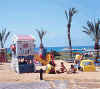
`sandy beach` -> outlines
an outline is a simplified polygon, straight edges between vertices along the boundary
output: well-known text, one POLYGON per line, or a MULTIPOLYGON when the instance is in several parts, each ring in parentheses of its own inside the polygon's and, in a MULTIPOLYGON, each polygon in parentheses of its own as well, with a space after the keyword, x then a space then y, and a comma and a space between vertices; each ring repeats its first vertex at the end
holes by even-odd
MULTIPOLYGON (((25 83, 29 82, 40 81, 39 73, 28 73, 18 74, 12 70, 11 71, 10 63, 3 63, 5 64, 0 65, 0 82, 20 82, 18 83, 27 82, 25 83)), ((44 80, 72 80, 87 81, 95 81, 93 82, 97 81, 95 82, 100 82, 100 71, 95 71, 97 72, 78 72, 75 74, 68 74, 65 72, 66 73, 56 74, 45 74, 44 72, 43 76, 44 80)), ((54 62, 58 65, 56 65, 56 69, 59 69, 60 63, 61 62, 63 61, 61 60, 57 60, 54 62)), ((71 63, 64 62, 65 66, 66 64, 67 69, 69 68, 70 64, 71 63)), ((44 70, 46 66, 37 66, 36 69, 40 69, 42 67, 44 70)), ((99 67, 98 68, 99 70, 99 67)))

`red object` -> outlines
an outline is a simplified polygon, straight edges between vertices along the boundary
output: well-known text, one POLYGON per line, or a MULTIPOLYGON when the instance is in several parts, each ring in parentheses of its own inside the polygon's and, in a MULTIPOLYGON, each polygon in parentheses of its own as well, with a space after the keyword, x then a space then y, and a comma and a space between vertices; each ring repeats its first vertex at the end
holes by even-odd
POLYGON ((40 54, 40 58, 42 58, 42 54, 40 54))
POLYGON ((54 55, 52 53, 51 55, 52 63, 55 64, 54 59, 54 55))
POLYGON ((6 54, 4 53, 0 53, 0 62, 7 62, 6 58, 6 54))
POLYGON ((17 38, 19 40, 34 40, 34 38, 30 35, 18 35, 17 38))
POLYGON ((11 50, 15 52, 16 50, 16 49, 15 45, 12 45, 10 46, 11 50))
POLYGON ((53 55, 51 55, 52 59, 52 63, 53 61, 53 55))
POLYGON ((23 47, 24 48, 28 48, 28 44, 24 44, 23 47))

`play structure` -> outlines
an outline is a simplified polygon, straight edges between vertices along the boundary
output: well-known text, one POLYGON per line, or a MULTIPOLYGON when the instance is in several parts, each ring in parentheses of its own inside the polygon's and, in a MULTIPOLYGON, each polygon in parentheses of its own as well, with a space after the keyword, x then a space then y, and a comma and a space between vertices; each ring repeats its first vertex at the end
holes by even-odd
POLYGON ((33 62, 34 58, 34 38, 30 35, 17 35, 19 36, 14 36, 13 39, 13 43, 10 48, 11 48, 12 52, 12 58, 11 65, 12 69, 18 73, 30 72, 34 72, 35 70, 34 60, 33 62))
POLYGON ((80 64, 80 65, 82 69, 82 71, 87 72, 92 72, 96 71, 96 68, 93 60, 82 60, 80 64))
POLYGON ((7 62, 6 53, 6 49, 5 48, 1 48, 0 51, 0 61, 1 63, 6 62, 7 62))
POLYGON ((34 59, 39 62, 43 65, 47 65, 50 61, 54 62, 54 55, 50 53, 46 53, 46 55, 43 59, 41 56, 42 55, 36 54, 34 55, 34 59))

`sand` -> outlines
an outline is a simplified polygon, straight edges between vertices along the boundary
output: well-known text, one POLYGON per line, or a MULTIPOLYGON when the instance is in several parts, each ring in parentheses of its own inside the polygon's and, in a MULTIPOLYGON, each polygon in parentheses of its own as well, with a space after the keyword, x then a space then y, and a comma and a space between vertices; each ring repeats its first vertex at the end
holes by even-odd
MULTIPOLYGON (((21 82, 19 83, 23 82, 27 82, 25 83, 29 82, 40 81, 39 73, 27 73, 19 74, 15 72, 12 70, 11 71, 10 63, 5 63, 1 65, 0 66, 0 82, 21 82)), ((66 73, 56 74, 45 74, 44 72, 43 76, 44 80, 73 80, 88 81, 93 81, 100 82, 100 71, 96 71, 98 72, 78 72, 75 74, 68 74, 65 72, 66 73)), ((63 61, 61 60, 57 60, 54 62, 58 65, 56 65, 56 69, 59 69, 60 63, 61 62, 63 61)), ((70 64, 71 63, 64 62, 65 66, 66 64, 67 69, 69 68, 70 64)), ((38 69, 39 69, 42 67, 40 66, 35 67, 38 69)), ((45 67, 47 66, 42 66, 43 69, 47 68, 45 67)), ((99 67, 98 68, 99 70, 99 67)))

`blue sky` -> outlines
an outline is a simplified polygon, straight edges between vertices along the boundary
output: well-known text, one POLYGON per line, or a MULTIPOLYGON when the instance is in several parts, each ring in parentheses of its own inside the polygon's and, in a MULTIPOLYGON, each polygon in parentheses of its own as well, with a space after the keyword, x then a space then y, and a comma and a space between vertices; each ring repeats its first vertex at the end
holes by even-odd
POLYGON ((11 38, 13 34, 31 34, 35 37, 36 41, 36 45, 39 46, 40 42, 37 34, 35 30, 36 29, 42 29, 42 28, 47 31, 47 33, 43 41, 45 46, 68 46, 67 34, 67 30, 66 26, 67 22, 64 11, 65 9, 67 10, 72 7, 75 7, 78 11, 78 12, 73 18, 71 32, 72 46, 79 46, 88 45, 92 45, 95 43, 91 40, 92 39, 82 32, 83 28, 81 27, 84 25, 86 25, 87 20, 97 18, 99 18, 100 14, 100 7, 99 5, 100 1, 98 0, 77 0, 0 0, 0 26, 6 27, 8 31, 11 31, 11 35, 8 40, 6 46, 9 46, 11 43, 11 38))

